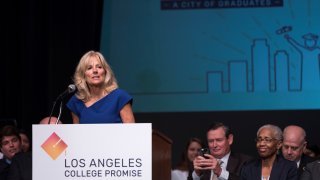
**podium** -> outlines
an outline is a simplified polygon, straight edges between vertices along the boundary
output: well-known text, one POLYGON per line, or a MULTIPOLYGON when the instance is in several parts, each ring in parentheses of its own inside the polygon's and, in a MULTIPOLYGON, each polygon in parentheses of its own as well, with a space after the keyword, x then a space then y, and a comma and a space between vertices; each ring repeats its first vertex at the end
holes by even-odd
MULTIPOLYGON (((135 123, 133 124, 69 124, 47 125, 33 125, 33 143, 32 160, 33 158, 32 180, 107 180, 152 180, 152 129, 150 123, 135 123)), ((157 146, 161 151, 164 149, 162 136, 158 135, 156 137, 157 146)))
POLYGON ((171 162, 172 140, 159 131, 157 130, 153 130, 152 133, 152 180, 170 180, 171 178, 171 162))

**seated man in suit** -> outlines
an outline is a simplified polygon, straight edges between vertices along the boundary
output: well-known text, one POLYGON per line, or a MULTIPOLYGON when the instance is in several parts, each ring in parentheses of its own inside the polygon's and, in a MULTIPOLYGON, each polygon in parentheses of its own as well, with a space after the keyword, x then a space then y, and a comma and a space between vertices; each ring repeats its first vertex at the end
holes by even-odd
POLYGON ((21 151, 21 141, 20 137, 19 132, 15 127, 11 125, 7 125, 2 128, 0 132, 0 149, 3 154, 3 159, 0 160, 0 179, 3 180, 7 180, 7 178, 12 159, 15 155, 21 151))
POLYGON ((282 153, 285 159, 296 162, 297 163, 298 171, 298 176, 300 176, 306 164, 315 160, 315 159, 312 158, 305 155, 304 156, 304 151, 305 149, 307 144, 306 139, 306 134, 305 130, 301 127, 294 125, 290 125, 285 128, 284 129, 283 134, 283 138, 282 153))
POLYGON ((210 154, 206 154, 197 156, 193 162, 194 166, 193 179, 196 180, 202 179, 200 180, 223 179, 235 180, 239 179, 240 171, 243 164, 253 158, 246 155, 231 152, 231 146, 233 142, 233 135, 231 131, 228 126, 227 126, 222 123, 215 123, 210 126, 207 132, 207 140, 210 151, 210 154))

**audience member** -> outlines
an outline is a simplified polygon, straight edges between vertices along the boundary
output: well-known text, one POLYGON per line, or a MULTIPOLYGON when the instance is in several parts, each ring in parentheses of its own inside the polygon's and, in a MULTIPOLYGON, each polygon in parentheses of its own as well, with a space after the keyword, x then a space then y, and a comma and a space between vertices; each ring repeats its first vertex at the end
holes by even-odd
POLYGON ((307 144, 307 145, 303 153, 304 153, 304 155, 317 159, 319 159, 320 157, 320 149, 318 145, 314 144, 307 144))
POLYGON ((320 160, 318 160, 307 164, 301 176, 300 175, 300 180, 319 180, 320 178, 320 160))
POLYGON ((7 125, 2 128, 0 132, 0 149, 3 154, 4 158, 0 160, 0 179, 3 180, 7 180, 7 178, 12 159, 14 155, 21 151, 21 141, 20 136, 18 131, 15 127, 11 125, 7 125))
POLYGON ((181 158, 177 166, 172 170, 171 175, 171 180, 192 180, 193 165, 193 161, 198 154, 198 152, 203 146, 202 142, 200 139, 196 138, 190 138, 188 142, 183 153, 182 154, 181 158))
POLYGON ((300 176, 306 164, 315 160, 316 159, 314 159, 303 154, 305 150, 307 142, 306 139, 306 133, 304 129, 298 126, 294 125, 290 125, 285 128, 284 127, 283 136, 282 153, 285 159, 296 162, 298 169, 298 176, 300 176))
MULTIPOLYGON (((18 153, 12 158, 12 162, 8 173, 8 179, 6 180, 32 180, 32 155, 31 151, 27 151, 29 152, 24 152, 18 153)), ((54 124, 61 124, 61 121, 56 117, 51 116, 53 117, 49 118, 51 117, 46 117, 41 120, 40 120, 39 124, 49 124, 53 125, 54 124)))
POLYGON ((22 152, 27 152, 29 151, 31 147, 30 138, 29 138, 27 133, 23 130, 21 130, 20 128, 19 133, 21 140, 21 148, 22 152))
POLYGON ((240 173, 241 168, 243 164, 251 159, 249 156, 232 152, 231 149, 231 144, 232 146, 234 136, 228 126, 227 126, 222 123, 215 123, 211 126, 210 126, 207 132, 207 137, 208 145, 210 150, 210 154, 205 154, 202 156, 197 156, 193 162, 194 166, 193 179, 196 180, 202 179, 200 180, 218 179, 216 178, 223 179, 235 180, 239 179, 240 173))
POLYGON ((74 123, 134 123, 135 121, 131 105, 132 105, 132 97, 125 91, 119 88, 115 77, 110 66, 108 64, 103 56, 100 52, 90 51, 82 56, 74 74, 74 83, 77 87, 77 93, 71 97, 67 104, 67 106, 71 111, 72 118, 74 123))
POLYGON ((297 167, 295 162, 287 160, 277 154, 280 149, 282 145, 282 133, 281 129, 277 126, 268 124, 263 126, 258 129, 256 140, 256 145, 257 151, 259 155, 259 159, 250 162, 244 165, 241 171, 241 180, 298 180, 297 171, 297 167))

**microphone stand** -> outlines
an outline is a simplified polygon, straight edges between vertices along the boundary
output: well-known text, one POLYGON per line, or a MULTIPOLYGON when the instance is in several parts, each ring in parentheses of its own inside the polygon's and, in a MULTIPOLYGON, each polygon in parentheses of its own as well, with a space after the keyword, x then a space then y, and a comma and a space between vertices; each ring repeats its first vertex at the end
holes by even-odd
POLYGON ((59 121, 61 116, 62 111, 63 107, 62 109, 63 105, 62 107, 63 103, 62 99, 61 99, 59 108, 59 112, 58 117, 55 123, 56 124, 58 124, 59 121))
POLYGON ((75 92, 76 90, 76 86, 74 84, 70 84, 67 89, 68 90, 66 90, 57 97, 53 104, 53 106, 51 110, 48 122, 48 124, 50 124, 54 109, 55 109, 56 104, 59 99, 60 101, 59 112, 57 120, 55 124, 58 124, 59 121, 61 116, 62 111, 63 99, 66 96, 71 93, 75 92))
POLYGON ((59 114, 58 118, 55 124, 57 124, 60 118, 62 109, 62 100, 61 96, 58 96, 56 100, 54 101, 50 114, 48 122, 49 125, 51 122, 51 120, 53 113, 54 110, 57 102, 60 98, 61 99, 60 103, 59 114))

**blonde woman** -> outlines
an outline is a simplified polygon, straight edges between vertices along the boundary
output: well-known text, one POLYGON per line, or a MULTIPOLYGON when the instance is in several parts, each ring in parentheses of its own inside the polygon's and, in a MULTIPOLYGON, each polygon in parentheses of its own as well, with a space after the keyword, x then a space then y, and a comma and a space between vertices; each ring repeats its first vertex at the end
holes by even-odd
POLYGON ((132 109, 132 98, 125 90, 119 89, 116 79, 111 68, 101 53, 94 51, 89 51, 82 56, 74 74, 74 83, 77 88, 76 94, 71 97, 66 106, 70 109, 72 115, 73 123, 77 124, 78 123, 84 124, 93 123, 134 123, 135 121, 132 109))

